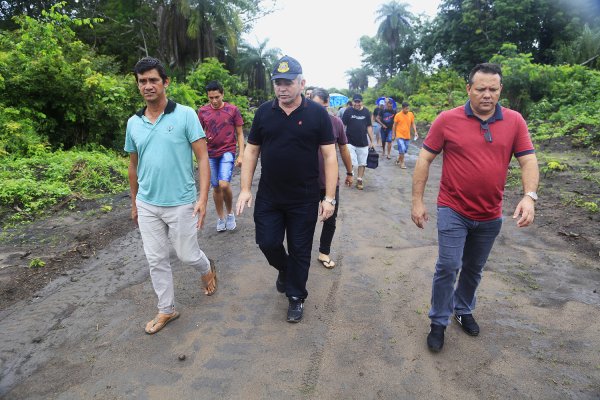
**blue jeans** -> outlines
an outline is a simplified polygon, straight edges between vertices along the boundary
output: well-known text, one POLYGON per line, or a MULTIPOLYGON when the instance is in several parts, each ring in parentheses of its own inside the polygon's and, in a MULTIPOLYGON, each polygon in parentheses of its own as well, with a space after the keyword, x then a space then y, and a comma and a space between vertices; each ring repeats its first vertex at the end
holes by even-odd
POLYGON ((447 207, 438 207, 438 233, 439 253, 434 275, 432 289, 431 308, 429 314, 432 323, 447 326, 452 313, 459 314, 471 314, 476 304, 475 292, 481 280, 482 272, 495 240, 500 231, 502 224, 502 218, 482 222, 469 219, 459 214, 447 207), (456 278, 459 273, 458 283, 455 288, 456 278))
POLYGON ((234 166, 235 156, 234 152, 226 152, 219 157, 209 158, 209 165, 211 172, 211 187, 219 187, 219 181, 223 181, 230 182, 232 175, 234 166))
POLYGON ((319 202, 294 204, 279 204, 257 197, 255 202, 254 215, 256 234, 256 241, 270 265, 277 269, 285 279, 285 291, 287 297, 298 297, 306 300, 308 294, 306 287, 310 264, 313 238, 318 215, 319 202), (287 253, 283 244, 284 235, 287 239, 287 253))
POLYGON ((404 154, 408 152, 408 148, 410 141, 410 139, 408 139, 398 138, 397 141, 398 150, 399 154, 404 154))

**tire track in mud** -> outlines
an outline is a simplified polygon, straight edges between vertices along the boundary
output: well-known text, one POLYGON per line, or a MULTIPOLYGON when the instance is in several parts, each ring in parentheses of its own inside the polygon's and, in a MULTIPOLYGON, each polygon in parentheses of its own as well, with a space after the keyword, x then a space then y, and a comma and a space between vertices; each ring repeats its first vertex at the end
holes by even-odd
MULTIPOLYGON (((74 313, 103 301, 124 287, 143 280, 147 275, 147 269, 126 268, 131 265, 130 260, 139 250, 139 240, 133 236, 140 235, 136 232, 131 232, 123 237, 115 240, 95 258, 71 273, 52 282, 37 294, 33 300, 20 302, 3 311, 0 316, 2 342, 0 344, 0 396, 6 394, 21 379, 29 375, 53 356, 53 350, 59 347, 75 336, 85 336, 86 331, 81 331, 75 322, 69 322, 74 313), (106 274, 106 269, 112 270, 110 274, 106 274)), ((83 323, 93 325, 94 321, 88 320, 83 323)))
POLYGON ((314 348, 309 358, 309 366, 303 375, 302 384, 302 392, 306 394, 312 394, 318 383, 325 350, 330 335, 331 329, 336 311, 336 303, 339 286, 343 269, 343 256, 340 256, 336 264, 340 272, 335 277, 328 291, 322 311, 317 315, 317 319, 323 322, 325 329, 325 333, 322 341, 314 341, 312 344, 314 348))

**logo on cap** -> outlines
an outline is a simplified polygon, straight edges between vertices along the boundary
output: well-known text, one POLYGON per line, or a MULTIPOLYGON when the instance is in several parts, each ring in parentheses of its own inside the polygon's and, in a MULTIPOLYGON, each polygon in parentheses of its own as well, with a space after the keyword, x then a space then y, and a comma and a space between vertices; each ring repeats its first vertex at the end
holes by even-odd
POLYGON ((290 69, 288 63, 289 62, 281 62, 278 67, 277 70, 278 72, 283 73, 288 72, 290 69))

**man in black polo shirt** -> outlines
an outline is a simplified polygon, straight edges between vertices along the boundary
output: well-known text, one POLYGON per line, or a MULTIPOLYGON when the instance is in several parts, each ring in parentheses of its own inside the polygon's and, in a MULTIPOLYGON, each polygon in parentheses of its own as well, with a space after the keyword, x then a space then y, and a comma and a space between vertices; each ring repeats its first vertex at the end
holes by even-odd
POLYGON ((285 56, 276 63, 272 76, 276 98, 261 105, 256 112, 245 149, 241 174, 241 190, 236 207, 238 216, 247 204, 249 208, 252 203, 251 186, 259 155, 261 160, 261 172, 254 213, 257 243, 271 265, 279 271, 276 286, 278 291, 286 294, 289 300, 287 322, 299 322, 303 315, 303 304, 308 294, 306 289, 315 225, 319 214, 324 221, 334 213, 336 186, 338 173, 332 124, 326 109, 301 95, 305 85, 300 64, 293 57, 285 56), (326 193, 324 198, 320 200, 318 151, 320 147, 324 158, 326 193), (287 237, 287 252, 283 245, 284 236, 287 237))

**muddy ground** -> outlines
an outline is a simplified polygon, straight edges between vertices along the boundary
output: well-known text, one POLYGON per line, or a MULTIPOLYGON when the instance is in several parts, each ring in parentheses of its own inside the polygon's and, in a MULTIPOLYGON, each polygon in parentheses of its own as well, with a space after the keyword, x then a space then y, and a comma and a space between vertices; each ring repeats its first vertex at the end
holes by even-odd
MULTIPOLYGON (((254 242, 253 221, 248 211, 238 218, 238 230, 218 234, 214 229, 214 209, 210 203, 207 224, 198 237, 203 249, 217 264, 221 287, 212 298, 201 294, 197 272, 173 259, 177 306, 183 315, 156 335, 145 335, 143 325, 154 316, 156 299, 150 283, 139 233, 129 221, 129 199, 126 193, 106 201, 81 203, 76 211, 57 211, 53 216, 22 229, 3 232, 0 260, 0 399, 156 399, 160 398, 245 399, 281 398, 340 399, 458 398, 471 399, 600 399, 600 237, 598 215, 564 203, 559 188, 577 186, 579 181, 551 174, 544 179, 535 226, 518 230, 510 217, 520 190, 512 188, 507 191, 504 213, 507 217, 486 268, 475 314, 482 328, 480 337, 468 337, 453 322, 447 330, 445 347, 440 354, 430 354, 424 341, 430 324, 427 315, 432 274, 437 252, 434 208, 441 163, 435 160, 426 197, 432 217, 425 230, 418 230, 410 220, 410 184, 417 148, 413 147, 406 171, 397 168, 392 161, 382 160, 378 169, 367 171, 364 191, 342 187, 339 218, 332 255, 338 266, 327 271, 316 260, 316 244, 310 275, 304 321, 295 325, 284 322, 288 300, 274 289, 275 271, 268 266, 254 242), (26 268, 34 257, 47 262, 43 269, 26 268), (110 212, 100 211, 104 202, 113 205, 110 212)), ((573 190, 598 191, 588 180, 573 190)), ((239 193, 238 177, 234 178, 234 194, 239 193)))

